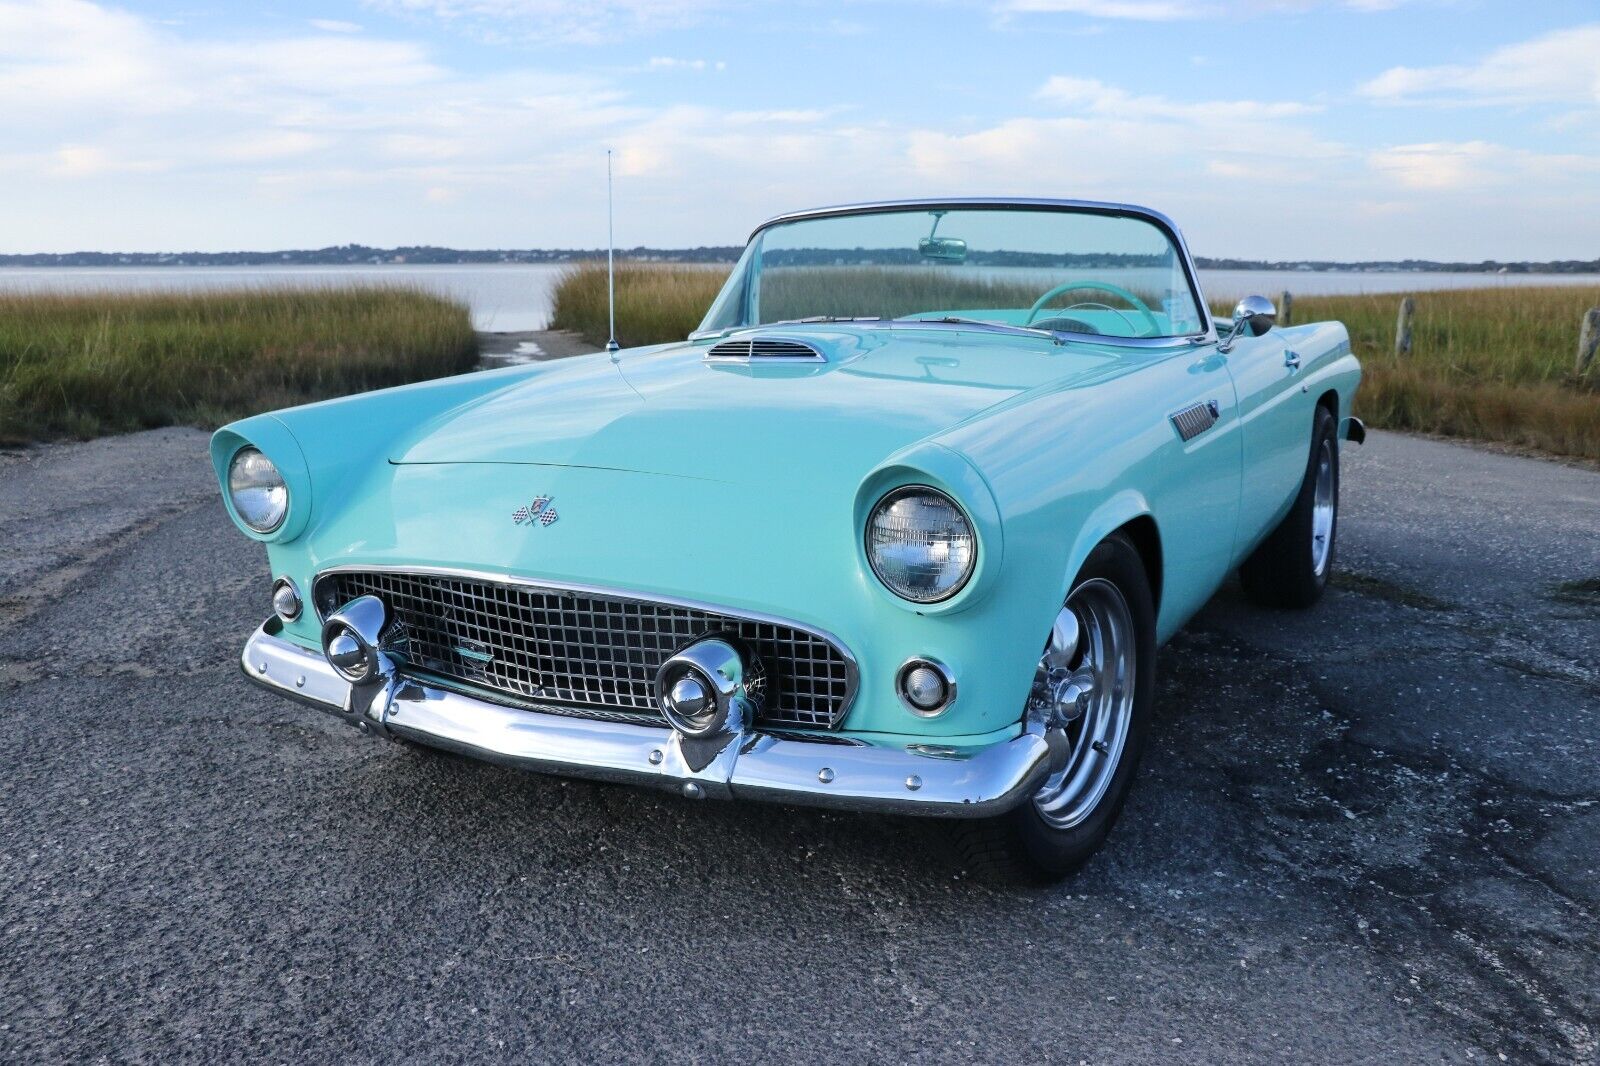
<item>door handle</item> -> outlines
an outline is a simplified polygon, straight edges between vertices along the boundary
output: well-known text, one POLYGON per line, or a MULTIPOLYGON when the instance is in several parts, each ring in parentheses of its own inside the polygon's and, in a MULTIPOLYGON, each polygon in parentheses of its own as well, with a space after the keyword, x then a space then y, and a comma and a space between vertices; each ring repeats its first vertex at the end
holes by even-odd
POLYGON ((1290 371, 1295 371, 1299 369, 1301 364, 1300 356, 1292 350, 1285 349, 1284 364, 1290 371))

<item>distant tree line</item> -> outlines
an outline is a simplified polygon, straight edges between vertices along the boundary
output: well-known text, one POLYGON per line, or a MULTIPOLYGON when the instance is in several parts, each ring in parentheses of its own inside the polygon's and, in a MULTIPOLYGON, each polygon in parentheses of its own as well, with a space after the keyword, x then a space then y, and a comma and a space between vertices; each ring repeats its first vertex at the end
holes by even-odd
MULTIPOLYGON (((31 267, 312 266, 418 264, 560 264, 604 259, 606 249, 495 249, 467 250, 430 246, 373 247, 349 244, 324 248, 275 251, 178 252, 92 252, 0 254, 0 266, 31 267)), ((1199 257, 1195 261, 1201 269, 1233 270, 1581 274, 1600 274, 1600 260, 1446 262, 1416 259, 1345 262, 1322 260, 1277 261, 1199 257)), ((1157 257, 983 251, 974 249, 967 261, 975 265, 1052 267, 1157 266, 1157 257)), ((916 249, 788 249, 773 258, 790 265, 850 262, 911 263, 921 259, 916 249)), ((639 247, 617 249, 618 258, 635 261, 677 263, 733 263, 743 249, 735 246, 706 246, 676 249, 639 247)))
MULTIPOLYGON (((356 244, 320 248, 273 251, 180 252, 91 252, 0 254, 0 266, 48 267, 342 265, 548 263, 579 262, 605 258, 606 249, 500 249, 466 250, 430 246, 372 247, 356 244)), ((743 249, 729 246, 665 250, 639 247, 615 250, 619 257, 633 260, 690 263, 732 263, 743 249)))

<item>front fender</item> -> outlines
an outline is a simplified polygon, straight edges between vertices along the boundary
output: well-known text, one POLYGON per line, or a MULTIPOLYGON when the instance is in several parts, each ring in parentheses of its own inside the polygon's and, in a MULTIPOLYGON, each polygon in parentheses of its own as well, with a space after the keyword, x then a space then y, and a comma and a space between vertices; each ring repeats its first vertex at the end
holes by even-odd
POLYGON ((1126 486, 1098 505, 1086 518, 1081 526, 1069 552, 1058 590, 1058 602, 1064 603, 1078 574, 1094 548, 1116 531, 1134 520, 1153 515, 1150 505, 1142 491, 1126 486))
POLYGON ((326 517, 326 503, 343 498, 374 466, 383 464, 394 440, 502 390, 520 384, 543 369, 537 365, 474 373, 355 395, 249 417, 224 426, 212 435, 210 454, 226 505, 240 531, 256 540, 276 544, 293 543, 326 517), (283 524, 271 534, 258 534, 246 527, 234 513, 228 490, 228 468, 234 454, 246 444, 257 446, 278 468, 290 491, 290 511, 283 524))

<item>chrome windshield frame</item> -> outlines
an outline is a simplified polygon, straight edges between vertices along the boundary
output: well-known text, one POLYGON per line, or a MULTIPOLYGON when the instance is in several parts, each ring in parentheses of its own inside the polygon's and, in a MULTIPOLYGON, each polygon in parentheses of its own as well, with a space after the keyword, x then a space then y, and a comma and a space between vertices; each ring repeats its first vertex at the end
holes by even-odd
MULTIPOLYGON (((933 210, 989 210, 1052 211, 1133 218, 1153 224, 1170 240, 1176 249, 1199 314, 1205 325, 1205 330, 1189 334, 1155 338, 1119 338, 1104 335, 1060 332, 1059 337, 1101 344, 1117 344, 1143 347, 1210 344, 1220 339, 1198 278, 1198 273, 1186 242, 1174 221, 1159 211, 1134 204, 1049 198, 935 198, 857 203, 789 212, 769 218, 754 229, 747 241, 747 248, 771 227, 792 222, 842 216, 933 210)), ((690 339, 708 336, 715 331, 695 330, 690 339)), ((762 324, 737 327, 743 329, 763 328, 762 324)))

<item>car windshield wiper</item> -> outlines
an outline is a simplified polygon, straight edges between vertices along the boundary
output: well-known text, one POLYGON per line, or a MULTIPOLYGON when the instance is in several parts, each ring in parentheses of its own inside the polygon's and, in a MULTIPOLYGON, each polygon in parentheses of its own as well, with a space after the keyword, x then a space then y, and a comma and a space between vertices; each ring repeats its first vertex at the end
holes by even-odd
POLYGON ((898 322, 928 324, 945 324, 977 327, 998 332, 1047 338, 1062 344, 1062 335, 1052 330, 953 316, 943 316, 932 318, 900 318, 892 321, 898 322))

